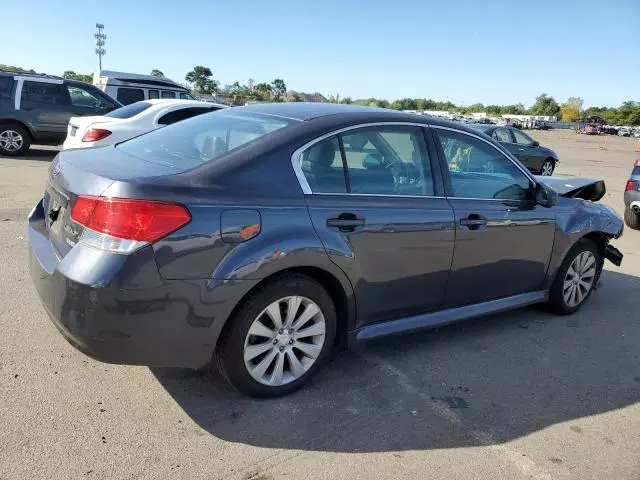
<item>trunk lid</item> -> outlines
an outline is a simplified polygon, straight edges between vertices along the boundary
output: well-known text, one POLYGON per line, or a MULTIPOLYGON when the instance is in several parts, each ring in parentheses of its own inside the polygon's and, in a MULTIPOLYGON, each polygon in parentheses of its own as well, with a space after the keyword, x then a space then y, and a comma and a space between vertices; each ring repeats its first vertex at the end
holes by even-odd
POLYGON ((74 143, 81 143, 81 140, 84 134, 89 127, 97 124, 112 123, 117 123, 123 120, 121 119, 103 116, 84 116, 82 117, 71 117, 68 124, 67 139, 74 143))
POLYGON ((112 184, 119 180, 129 180, 175 174, 175 168, 169 168, 147 162, 122 153, 112 146, 87 150, 73 150, 61 152, 52 162, 43 199, 43 204, 49 238, 61 258, 77 243, 84 228, 72 220, 70 216, 73 205, 79 195, 94 196, 102 196, 112 184))

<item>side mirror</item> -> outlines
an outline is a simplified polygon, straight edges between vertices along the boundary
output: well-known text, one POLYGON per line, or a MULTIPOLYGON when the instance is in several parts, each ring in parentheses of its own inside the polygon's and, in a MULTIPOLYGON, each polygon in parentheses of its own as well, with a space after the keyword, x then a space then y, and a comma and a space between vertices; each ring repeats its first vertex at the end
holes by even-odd
POLYGON ((558 200, 558 193, 554 190, 540 183, 538 183, 535 188, 535 198, 536 204, 540 205, 544 207, 548 208, 552 207, 557 204, 558 200))
POLYGON ((534 140, 531 145, 531 147, 539 147, 539 142, 534 140))

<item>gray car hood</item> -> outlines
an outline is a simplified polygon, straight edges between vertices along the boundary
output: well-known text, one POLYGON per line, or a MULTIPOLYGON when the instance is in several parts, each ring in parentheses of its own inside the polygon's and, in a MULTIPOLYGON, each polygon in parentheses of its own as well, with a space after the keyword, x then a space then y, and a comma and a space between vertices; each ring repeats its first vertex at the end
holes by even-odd
POLYGON ((580 198, 585 200, 596 201, 600 200, 606 193, 605 181, 601 180, 572 177, 561 177, 535 176, 536 181, 545 185, 556 191, 560 196, 568 198, 580 198))

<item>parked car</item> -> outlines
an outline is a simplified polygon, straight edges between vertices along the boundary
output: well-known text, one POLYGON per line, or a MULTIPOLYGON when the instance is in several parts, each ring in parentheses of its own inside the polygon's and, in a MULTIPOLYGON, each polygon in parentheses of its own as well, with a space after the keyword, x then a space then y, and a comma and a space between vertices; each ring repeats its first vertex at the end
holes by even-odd
POLYGON ((167 78, 154 76, 105 70, 100 70, 94 74, 93 84, 112 97, 115 98, 124 105, 128 105, 139 101, 159 99, 173 99, 194 100, 187 88, 167 78))
POLYGON ((82 82, 44 75, 19 74, 4 72, 0 72, 0 155, 15 156, 23 154, 27 151, 32 143, 51 145, 61 145, 65 139, 70 116, 104 115, 122 105, 93 86, 82 82))
POLYGON ((540 146, 538 142, 534 140, 524 132, 516 128, 493 125, 474 125, 473 127, 481 131, 499 142, 513 155, 533 173, 551 177, 559 161, 558 155, 553 150, 540 146))
POLYGON ((619 266, 623 256, 609 243, 623 233, 623 221, 606 206, 596 203, 605 193, 604 181, 534 177, 502 145, 476 130, 431 117, 350 105, 283 103, 225 109, 191 118, 110 147, 61 152, 52 163, 44 195, 29 215, 28 230, 31 275, 44 307, 66 340, 88 355, 104 362, 201 368, 213 358, 225 377, 239 392, 260 397, 280 396, 301 387, 325 363, 335 345, 343 340, 351 344, 541 302, 559 314, 571 314, 583 306, 597 284, 605 257, 619 266))
POLYGON ((628 127, 620 127, 618 130, 617 135, 623 137, 631 137, 631 135, 632 133, 630 128, 628 127))
POLYGON ((625 187, 624 198, 625 207, 624 218, 626 225, 635 230, 640 230, 640 158, 635 163, 630 177, 625 187))
POLYGON ((640 128, 635 128, 637 129, 634 129, 633 133, 633 137, 636 138, 640 138, 640 128))
POLYGON ((128 105, 115 110, 102 116, 78 117, 72 117, 69 123, 67 137, 63 145, 63 149, 72 149, 111 145, 129 139, 147 132, 191 117, 225 108, 225 106, 211 103, 191 100, 149 100, 128 105))

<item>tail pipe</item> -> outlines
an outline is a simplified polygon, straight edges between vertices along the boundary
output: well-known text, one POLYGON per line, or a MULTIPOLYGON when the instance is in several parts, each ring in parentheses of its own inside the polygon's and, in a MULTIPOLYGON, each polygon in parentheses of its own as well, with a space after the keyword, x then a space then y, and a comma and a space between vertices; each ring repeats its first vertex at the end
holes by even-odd
POLYGON ((631 203, 630 207, 633 213, 639 215, 640 215, 640 201, 635 201, 631 203))

